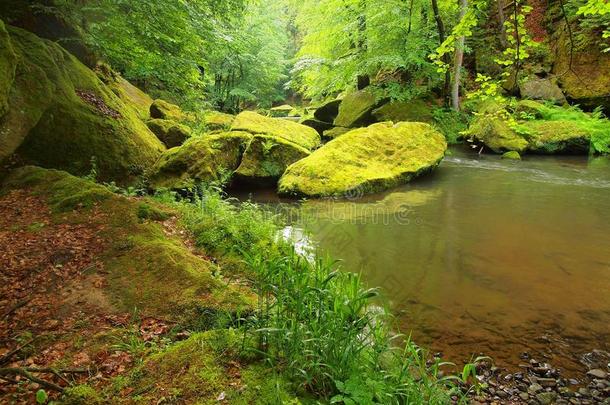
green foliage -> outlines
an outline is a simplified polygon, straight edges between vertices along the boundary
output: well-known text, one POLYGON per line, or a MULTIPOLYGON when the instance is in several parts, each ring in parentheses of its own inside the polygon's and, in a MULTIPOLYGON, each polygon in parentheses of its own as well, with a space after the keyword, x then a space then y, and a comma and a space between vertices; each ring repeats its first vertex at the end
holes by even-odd
POLYGON ((36 400, 37 404, 44 404, 46 403, 48 399, 48 395, 45 390, 41 389, 39 389, 36 393, 36 400))
POLYGON ((610 52, 610 3, 604 0, 573 0, 568 3, 572 13, 574 13, 580 29, 581 30, 578 34, 578 39, 581 46, 591 43, 598 43, 604 52, 610 52))

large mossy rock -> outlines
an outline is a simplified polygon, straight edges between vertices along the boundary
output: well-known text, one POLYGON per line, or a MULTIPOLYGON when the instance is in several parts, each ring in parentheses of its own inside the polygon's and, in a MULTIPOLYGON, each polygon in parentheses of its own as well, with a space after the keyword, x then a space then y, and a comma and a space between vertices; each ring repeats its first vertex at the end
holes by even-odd
POLYGON ((591 132, 584 126, 575 121, 560 120, 554 121, 535 121, 527 121, 523 124, 528 130, 529 145, 528 150, 533 153, 548 154, 586 154, 590 151, 591 137, 591 132))
POLYGON ((527 99, 549 101, 559 104, 563 104, 567 102, 565 97, 558 85, 556 79, 544 78, 537 78, 533 77, 523 81, 519 84, 520 96, 527 99))
POLYGON ((274 107, 269 110, 271 118, 272 117, 277 118, 281 118, 298 116, 298 114, 294 107, 290 105, 286 104, 280 106, 274 107))
POLYGON ((21 29, 7 27, 11 45, 17 57, 16 72, 8 99, 8 111, 0 120, 0 162, 14 154, 24 161, 47 167, 60 168, 75 174, 90 172, 92 156, 96 158, 98 173, 103 180, 114 180, 123 183, 152 165, 166 148, 138 117, 135 109, 117 96, 99 79, 95 73, 58 45, 21 29))
POLYGON ((343 99, 337 99, 326 103, 316 109, 314 113, 315 120, 332 124, 336 118, 339 112, 339 107, 343 99))
POLYGON ((173 148, 164 153, 157 163, 153 167, 149 176, 150 183, 153 188, 188 189, 200 182, 208 182, 220 180, 228 173, 235 171, 239 166, 242 154, 248 142, 253 136, 248 133, 235 131, 219 134, 192 138, 180 147, 173 148))
POLYGON ((338 114, 334 121, 335 126, 350 128, 365 126, 374 122, 375 121, 372 115, 372 111, 376 108, 378 103, 374 94, 368 90, 361 90, 349 94, 343 99, 338 108, 338 114))
POLYGON ((236 172, 237 177, 241 181, 261 185, 275 184, 284 172, 288 166, 310 155, 308 150, 298 145, 278 137, 263 135, 255 135, 249 143, 243 155, 241 163, 236 172))
POLYGON ((515 151, 521 153, 527 150, 529 145, 527 140, 512 129, 505 120, 496 116, 481 115, 474 120, 470 126, 466 135, 471 141, 480 142, 484 144, 495 153, 503 153, 507 151, 515 151))
POLYGON ((191 129, 188 127, 171 120, 157 119, 152 119, 147 122, 147 124, 150 130, 169 148, 171 148, 182 145, 191 135, 191 129))
POLYGON ((419 100, 404 101, 396 101, 388 103, 374 110, 372 113, 375 119, 380 122, 388 121, 395 122, 422 122, 429 123, 433 122, 432 107, 423 100, 419 100))
POLYGON ((328 140, 332 140, 350 131, 352 129, 341 127, 334 127, 334 128, 327 130, 323 132, 323 139, 328 140))
POLYGON ((0 118, 8 111, 9 105, 9 93, 14 80, 15 70, 17 63, 17 58, 12 46, 9 35, 3 23, 0 19, 0 118))
POLYGON ((251 111, 244 111, 235 117, 232 127, 232 131, 242 131, 254 134, 261 134, 275 136, 297 144, 309 150, 316 148, 320 143, 320 136, 316 130, 310 127, 286 120, 266 117, 251 111))
POLYGON ((318 197, 331 196, 359 195, 384 190, 406 182, 435 168, 443 159, 447 146, 444 136, 425 123, 411 123, 403 122, 398 124, 384 123, 375 124, 365 128, 355 129, 330 142, 307 157, 288 167, 279 182, 279 192, 285 195, 318 197))

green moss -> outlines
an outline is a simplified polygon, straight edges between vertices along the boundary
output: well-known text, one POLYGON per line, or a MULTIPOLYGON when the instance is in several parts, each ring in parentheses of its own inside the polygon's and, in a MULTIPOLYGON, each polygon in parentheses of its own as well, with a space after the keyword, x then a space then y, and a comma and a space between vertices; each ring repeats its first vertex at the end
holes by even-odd
POLYGON ((518 119, 542 119, 546 115, 548 115, 549 107, 548 107, 541 103, 533 100, 521 100, 517 102, 514 108, 514 112, 518 119))
POLYGON ((266 135, 255 135, 250 142, 244 153, 241 163, 236 172, 240 179, 246 181, 258 184, 272 184, 276 182, 284 172, 289 165, 307 156, 311 153, 306 149, 298 145, 280 138, 266 135))
POLYGON ((141 202, 137 208, 137 215, 139 219, 144 220, 160 221, 164 221, 170 218, 175 213, 163 207, 158 204, 150 202, 141 202))
POLYGON ((366 90, 362 90, 351 93, 345 97, 339 106, 338 110, 338 114, 333 124, 336 126, 349 128, 363 126, 373 122, 374 120, 371 113, 377 104, 376 96, 371 92, 366 90))
POLYGON ((475 141, 482 142, 493 151, 497 153, 502 153, 506 151, 516 151, 520 153, 524 152, 528 147, 528 141, 522 136, 518 134, 501 118, 494 116, 481 115, 474 120, 468 130, 466 136, 475 141))
POLYGON ((9 94, 15 75, 16 62, 17 62, 15 53, 12 46, 9 35, 5 28, 4 23, 0 19, 0 118, 8 111, 9 105, 9 94))
POLYGON ((238 334, 230 330, 223 330, 195 334, 185 341, 176 344, 162 352, 149 358, 133 376, 130 385, 135 388, 135 393, 142 392, 132 400, 137 403, 148 403, 163 396, 168 397, 173 401, 183 403, 212 404, 218 403, 218 398, 223 392, 226 403, 235 404, 256 404, 299 403, 290 392, 289 385, 283 380, 275 376, 266 368, 252 364, 245 358, 240 359, 239 350, 242 344, 238 334))
POLYGON ((433 120, 433 111, 431 106, 423 100, 417 100, 403 101, 405 102, 397 101, 388 103, 373 111, 373 115, 377 121, 384 122, 384 121, 399 122, 420 122, 431 123, 433 120))
POLYGON ((127 104, 130 104, 136 111, 140 120, 146 120, 149 116, 150 107, 154 100, 147 94, 118 75, 116 81, 110 83, 109 85, 113 92, 127 104))
POLYGON ((206 129, 209 131, 223 131, 229 130, 235 118, 233 115, 219 112, 217 111, 206 111, 203 116, 205 124, 206 129))
POLYGON ((185 113, 181 110, 179 106, 173 104, 161 99, 157 99, 150 105, 150 117, 154 119, 161 119, 172 120, 178 122, 184 121, 187 117, 185 113))
POLYGON ((253 134, 262 134, 274 136, 285 139, 310 150, 316 148, 320 143, 320 137, 316 130, 312 128, 287 120, 277 119, 266 117, 251 111, 244 111, 237 116, 234 121, 232 127, 232 131, 244 131, 253 134))
POLYGON ((503 159, 516 160, 521 160, 521 157, 519 153, 515 151, 507 151, 509 152, 505 152, 502 156, 503 159))
POLYGON ((152 119, 146 122, 149 129, 169 148, 171 148, 182 145, 191 135, 191 129, 184 125, 178 123, 172 120, 160 119, 152 119))
POLYGON ((151 170, 150 179, 151 185, 155 188, 172 188, 176 189, 191 188, 199 182, 208 182, 220 180, 225 173, 235 171, 239 165, 242 153, 247 143, 252 136, 244 132, 236 131, 214 135, 191 138, 182 146, 168 150, 159 160, 151 170))
POLYGON ((286 117, 295 116, 295 108, 292 106, 287 104, 280 106, 274 107, 269 110, 271 118, 272 117, 286 117))
POLYGON ((100 405, 104 403, 102 399, 96 390, 91 387, 87 385, 76 385, 78 386, 69 387, 64 391, 59 403, 63 405, 93 405, 100 404, 100 405))
POLYGON ((116 96, 94 73, 61 47, 20 29, 9 27, 11 41, 19 60, 9 102, 10 108, 0 124, 0 161, 15 152, 26 161, 43 166, 64 169, 76 174, 83 174, 89 171, 89 163, 92 156, 96 156, 101 179, 125 183, 144 168, 151 166, 165 148, 138 117, 136 111, 116 96))
POLYGON ((589 152, 591 141, 591 135, 589 131, 577 121, 529 121, 522 124, 531 133, 529 150, 534 153, 553 154, 557 153, 578 154, 585 154, 589 152))
POLYGON ((394 125, 387 123, 379 123, 366 128, 353 130, 330 142, 307 157, 288 167, 279 184, 279 192, 283 194, 313 196, 325 196, 361 194, 379 191, 404 183, 417 176, 431 170, 438 165, 443 158, 447 145, 443 136, 426 123, 401 123, 394 125))

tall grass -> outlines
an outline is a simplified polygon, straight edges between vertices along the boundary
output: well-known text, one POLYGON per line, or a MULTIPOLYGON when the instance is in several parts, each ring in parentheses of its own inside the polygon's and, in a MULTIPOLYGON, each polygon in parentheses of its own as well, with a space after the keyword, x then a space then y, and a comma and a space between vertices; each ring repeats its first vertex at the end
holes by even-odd
POLYGON ((224 199, 216 189, 204 189, 191 203, 178 203, 184 223, 193 233, 198 245, 217 254, 236 255, 253 274, 252 287, 257 292, 258 302, 255 314, 242 322, 243 342, 252 342, 244 348, 260 356, 271 366, 282 372, 294 382, 303 393, 335 403, 358 404, 449 403, 451 395, 457 391, 449 387, 449 381, 436 378, 439 362, 428 365, 425 353, 411 341, 403 336, 393 333, 391 316, 379 303, 377 290, 366 287, 358 275, 339 270, 336 263, 328 259, 308 259, 296 253, 290 242, 278 240, 279 229, 276 218, 267 215, 254 204, 240 204, 224 199))

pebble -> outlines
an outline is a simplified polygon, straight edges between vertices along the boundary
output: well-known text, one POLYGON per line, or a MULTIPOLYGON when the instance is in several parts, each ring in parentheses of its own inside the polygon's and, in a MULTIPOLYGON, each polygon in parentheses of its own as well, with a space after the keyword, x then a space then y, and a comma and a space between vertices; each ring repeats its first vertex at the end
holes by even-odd
POLYGON ((519 396, 522 400, 527 401, 529 398, 529 394, 525 392, 521 392, 520 394, 519 392, 519 396))
POLYGON ((602 370, 600 369, 594 369, 587 372, 587 375, 598 379, 604 379, 606 378, 608 374, 602 370))
POLYGON ((537 383, 541 385, 543 387, 554 387, 557 385, 557 381, 555 379, 551 378, 537 378, 537 383))

